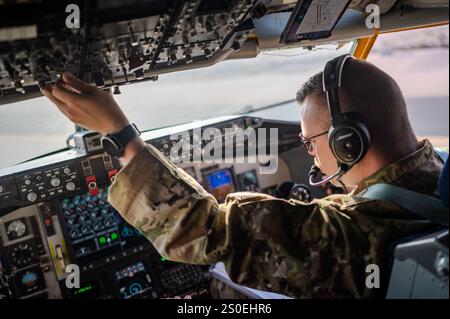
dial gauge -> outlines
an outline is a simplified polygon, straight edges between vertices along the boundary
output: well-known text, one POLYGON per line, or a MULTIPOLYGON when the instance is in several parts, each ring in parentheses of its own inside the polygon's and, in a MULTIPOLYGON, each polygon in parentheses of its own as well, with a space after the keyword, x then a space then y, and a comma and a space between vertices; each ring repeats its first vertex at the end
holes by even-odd
POLYGON ((17 239, 22 237, 26 234, 27 230, 27 228, 25 224, 22 220, 18 220, 11 222, 8 226, 7 230, 7 234, 10 240, 12 240, 17 239))

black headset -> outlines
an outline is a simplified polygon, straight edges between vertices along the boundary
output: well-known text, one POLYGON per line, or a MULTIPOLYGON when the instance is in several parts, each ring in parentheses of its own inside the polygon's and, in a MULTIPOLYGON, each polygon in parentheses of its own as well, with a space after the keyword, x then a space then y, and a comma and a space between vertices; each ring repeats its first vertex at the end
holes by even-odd
POLYGON ((350 170, 353 166, 362 161, 370 148, 371 140, 371 135, 367 125, 362 116, 356 113, 342 113, 339 93, 342 86, 343 74, 346 63, 354 57, 348 54, 339 57, 329 62, 326 66, 323 75, 323 84, 326 95, 331 116, 331 128, 329 134, 329 144, 333 154, 337 161, 341 172, 341 176, 350 170))

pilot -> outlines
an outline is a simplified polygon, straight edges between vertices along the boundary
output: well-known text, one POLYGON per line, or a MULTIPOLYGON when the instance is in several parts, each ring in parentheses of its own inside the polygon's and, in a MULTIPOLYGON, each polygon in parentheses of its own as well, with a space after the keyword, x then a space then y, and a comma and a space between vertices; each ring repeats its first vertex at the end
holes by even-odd
MULTIPOLYGON (((345 185, 349 193, 314 200, 309 204, 298 201, 278 199, 265 194, 251 193, 230 194, 222 205, 187 173, 177 167, 155 148, 136 136, 127 146, 121 158, 123 167, 110 189, 109 201, 129 223, 142 232, 153 244, 162 256, 176 262, 205 265, 223 262, 232 280, 243 286, 278 293, 297 298, 384 298, 389 280, 391 247, 397 240, 433 229, 433 225, 389 202, 361 198, 357 195, 372 185, 386 183, 436 197, 439 175, 443 165, 429 141, 418 141, 409 122, 405 99, 397 83, 387 74, 373 65, 351 58, 346 64, 342 77, 341 98, 342 112, 352 112, 364 118, 371 135, 371 142, 366 154, 359 162, 332 181, 338 186, 345 185), (368 266, 379 266, 381 287, 367 284, 368 266)), ((120 133, 131 124, 110 94, 85 83, 66 72, 54 86, 41 85, 41 90, 69 119, 85 128, 105 134, 120 133)), ((321 171, 331 177, 339 169, 335 155, 331 149, 328 136, 332 125, 328 101, 323 88, 323 72, 316 75, 301 88, 297 95, 301 110, 302 140, 321 171)))

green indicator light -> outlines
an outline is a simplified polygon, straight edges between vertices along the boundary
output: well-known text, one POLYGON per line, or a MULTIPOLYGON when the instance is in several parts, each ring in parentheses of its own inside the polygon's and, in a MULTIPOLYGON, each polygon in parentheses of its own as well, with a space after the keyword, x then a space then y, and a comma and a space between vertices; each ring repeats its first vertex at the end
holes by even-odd
POLYGON ((162 256, 160 260, 162 261, 160 262, 163 262, 167 261, 167 259, 163 257, 162 256))
POLYGON ((118 239, 118 234, 114 232, 115 233, 111 233, 111 236, 110 234, 112 241, 113 239, 113 241, 118 239))
POLYGON ((78 289, 80 290, 75 291, 75 294, 79 294, 87 292, 93 289, 93 287, 94 286, 90 285, 85 287, 78 289))
POLYGON ((102 245, 106 244, 106 238, 103 236, 102 235, 99 239, 99 243, 102 245))

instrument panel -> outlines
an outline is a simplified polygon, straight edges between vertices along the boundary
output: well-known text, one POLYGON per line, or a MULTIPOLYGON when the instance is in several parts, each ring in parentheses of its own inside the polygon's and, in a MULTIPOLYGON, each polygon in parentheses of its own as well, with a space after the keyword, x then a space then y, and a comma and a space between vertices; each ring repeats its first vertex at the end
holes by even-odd
MULTIPOLYGON (((96 153, 85 155, 70 152, 55 159, 45 158, 0 171, 0 276, 6 276, 11 298, 96 298, 100 299, 133 298, 164 298, 189 295, 195 298, 209 298, 209 286, 211 279, 208 267, 194 266, 170 262, 161 257, 151 244, 140 232, 129 225, 107 201, 108 188, 121 168, 119 162, 100 150, 96 153), (70 285, 73 275, 73 264, 79 272, 80 285, 76 287, 70 285)), ((275 195, 277 187, 293 180, 288 161, 280 160, 276 173, 271 175, 261 174, 261 163, 251 163, 242 158, 235 158, 233 162, 225 161, 217 163, 201 162, 197 163, 183 162, 176 164, 188 173, 221 202, 231 193, 240 191, 261 192, 275 195)), ((278 127, 280 132, 281 152, 296 150, 305 156, 305 168, 312 165, 298 146, 297 133, 298 125, 264 121, 260 119, 244 117, 211 124, 226 132, 225 128, 247 128, 251 124, 257 127, 278 127)), ((169 156, 171 148, 164 146, 171 141, 167 131, 144 133, 144 139, 169 156)), ((236 143, 235 148, 245 148, 247 144, 240 145, 236 143)), ((267 160, 275 160, 275 155, 268 155, 267 160)), ((195 128, 186 131, 193 133, 195 128)), ((0 281, 0 296, 2 290, 0 281)))
POLYGON ((63 71, 69 71, 85 81, 101 87, 112 87, 115 94, 121 94, 118 86, 144 80, 156 80, 159 74, 221 61, 228 55, 239 50, 255 29, 250 19, 252 11, 259 5, 259 0, 187 0, 173 1, 139 0, 117 1, 108 0, 86 1, 55 1, 42 0, 36 1, 0 2, 0 104, 17 100, 38 94, 37 81, 55 82, 63 71), (78 14, 78 19, 69 19, 74 12, 78 14))

